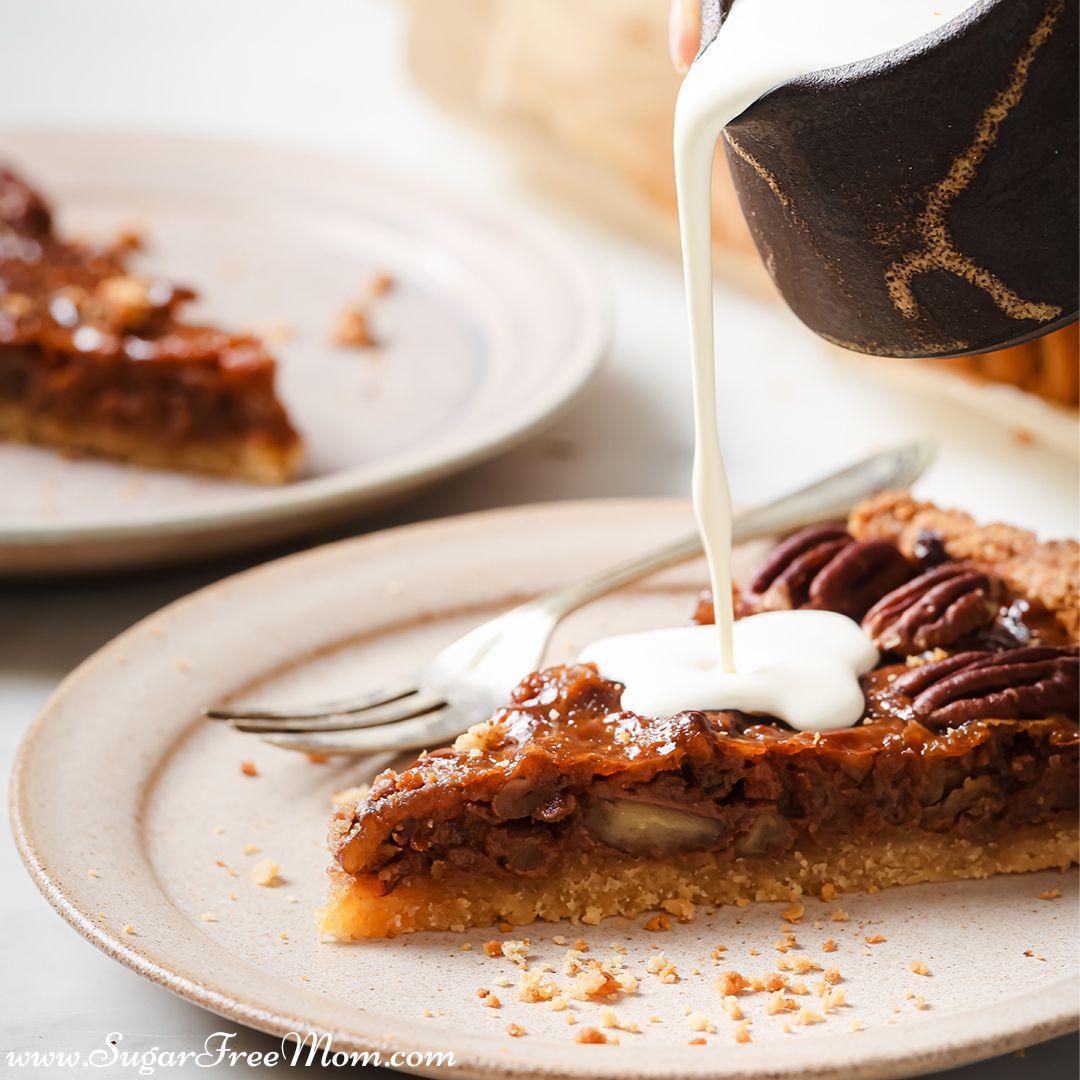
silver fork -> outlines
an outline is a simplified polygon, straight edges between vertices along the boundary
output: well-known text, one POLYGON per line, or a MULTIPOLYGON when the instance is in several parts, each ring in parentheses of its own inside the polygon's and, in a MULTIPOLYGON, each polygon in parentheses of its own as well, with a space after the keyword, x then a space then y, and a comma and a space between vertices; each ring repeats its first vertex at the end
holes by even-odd
MULTIPOLYGON (((421 671, 347 700, 287 709, 214 707, 205 709, 207 717, 228 722, 235 730, 260 734, 267 743, 289 749, 335 755, 356 755, 442 745, 505 704, 517 681, 540 665, 553 630, 567 614, 618 588, 702 554, 700 538, 696 532, 676 542, 574 583, 542 594, 481 625, 442 650, 421 671)), ((733 539, 743 541, 845 516, 857 502, 884 488, 909 486, 923 471, 933 455, 930 444, 913 441, 876 454, 768 504, 739 514, 734 520, 733 539)))

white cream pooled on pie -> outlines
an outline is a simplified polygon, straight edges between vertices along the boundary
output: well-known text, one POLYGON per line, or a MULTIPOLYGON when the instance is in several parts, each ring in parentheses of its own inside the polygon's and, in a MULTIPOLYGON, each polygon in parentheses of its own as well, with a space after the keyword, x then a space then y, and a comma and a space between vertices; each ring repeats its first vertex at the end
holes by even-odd
POLYGON ((734 672, 724 672, 719 662, 715 625, 675 627, 605 638, 584 649, 580 660, 596 664, 603 677, 624 683, 623 708, 645 716, 668 716, 691 709, 713 710, 728 709, 776 717, 800 731, 831 731, 854 725, 864 712, 864 695, 857 679, 876 665, 879 653, 858 624, 846 616, 830 611, 802 610, 759 613, 736 621, 733 628, 734 672))

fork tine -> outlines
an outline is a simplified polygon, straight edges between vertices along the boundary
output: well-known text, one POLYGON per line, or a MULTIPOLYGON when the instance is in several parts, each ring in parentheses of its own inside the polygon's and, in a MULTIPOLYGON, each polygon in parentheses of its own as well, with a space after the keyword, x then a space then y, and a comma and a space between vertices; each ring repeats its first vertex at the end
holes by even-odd
POLYGON ((272 720, 299 720, 351 715, 419 693, 419 686, 415 677, 408 677, 348 699, 296 708, 237 708, 230 706, 205 707, 204 713, 208 718, 225 721, 272 720))
POLYGON ((257 733, 289 733, 346 731, 383 725, 393 725, 431 712, 446 704, 445 698, 436 694, 420 691, 385 704, 366 709, 358 713, 335 714, 300 718, 269 718, 249 719, 235 718, 229 721, 231 726, 238 731, 257 733))
POLYGON ((324 732, 285 734, 261 734, 262 741, 280 748, 327 755, 361 755, 379 752, 392 752, 442 746, 466 729, 472 721, 458 709, 448 705, 440 709, 391 725, 342 731, 338 733, 324 732))

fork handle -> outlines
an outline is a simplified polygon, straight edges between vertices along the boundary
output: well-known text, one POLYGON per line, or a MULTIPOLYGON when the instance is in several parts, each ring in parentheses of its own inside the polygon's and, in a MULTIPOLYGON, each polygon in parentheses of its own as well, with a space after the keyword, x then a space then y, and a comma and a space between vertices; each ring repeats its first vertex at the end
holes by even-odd
MULTIPOLYGON (((857 503, 875 493, 890 487, 907 487, 921 474, 933 456, 933 447, 927 442, 913 441, 873 455, 769 503, 738 514, 733 519, 733 540, 740 542, 846 516, 857 503)), ((629 560, 568 586, 558 588, 526 602, 521 608, 538 609, 557 620, 582 606, 623 586, 701 555, 703 550, 700 535, 696 532, 669 545, 629 560)))

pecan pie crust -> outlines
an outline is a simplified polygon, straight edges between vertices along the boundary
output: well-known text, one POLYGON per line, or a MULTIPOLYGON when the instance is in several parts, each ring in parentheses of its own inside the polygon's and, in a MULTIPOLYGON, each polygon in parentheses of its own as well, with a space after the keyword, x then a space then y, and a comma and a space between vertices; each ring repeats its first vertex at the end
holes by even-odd
POLYGON ((256 338, 182 321, 178 309, 196 297, 194 291, 132 274, 128 269, 130 243, 99 249, 57 236, 50 209, 38 194, 8 170, 0 168, 0 438, 44 443, 75 452, 88 452, 154 467, 191 469, 265 482, 285 481, 297 468, 302 454, 301 442, 274 390, 275 362, 256 338))
POLYGON ((321 929, 343 939, 565 917, 589 922, 673 905, 785 899, 801 892, 862 889, 1060 867, 1077 861, 1078 671, 1075 625, 1074 543, 1042 545, 1018 529, 1001 534, 894 493, 857 508, 849 525, 806 530, 781 544, 737 599, 739 612, 819 605, 860 620, 882 650, 881 664, 864 678, 866 714, 856 727, 827 733, 794 732, 772 718, 698 710, 658 719, 623 711, 620 687, 584 664, 548 669, 525 678, 507 707, 447 748, 426 754, 405 770, 383 772, 364 799, 339 808, 331 827, 331 891, 321 929), (1023 552, 1035 566, 1058 565, 1060 581, 1024 567, 1023 552), (1019 586, 1037 580, 1031 595, 1019 586))

